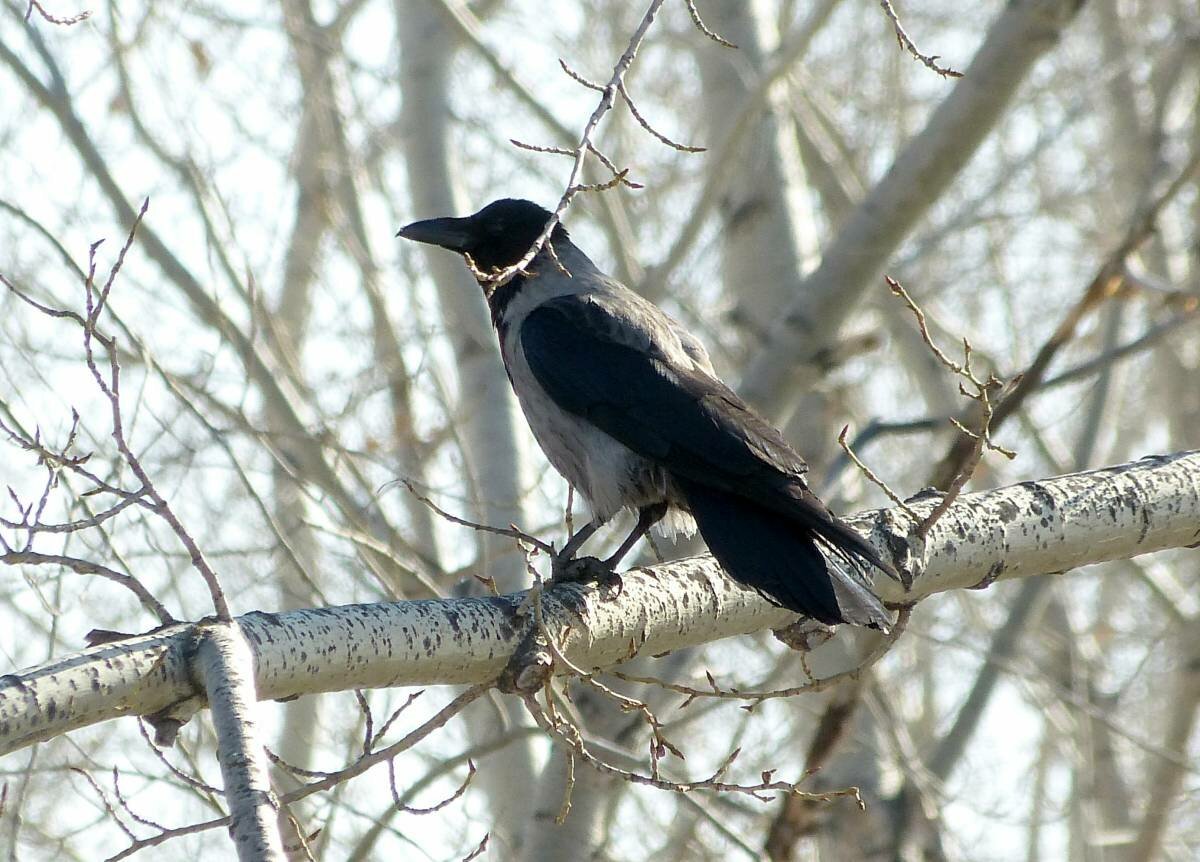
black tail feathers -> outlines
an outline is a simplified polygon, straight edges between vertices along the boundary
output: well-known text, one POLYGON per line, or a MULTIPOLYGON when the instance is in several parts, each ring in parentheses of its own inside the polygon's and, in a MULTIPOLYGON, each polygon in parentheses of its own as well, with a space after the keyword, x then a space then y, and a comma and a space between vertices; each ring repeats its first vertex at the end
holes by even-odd
POLYGON ((891 572, 871 546, 843 522, 819 517, 801 519, 794 513, 767 508, 741 496, 676 477, 676 483, 688 501, 699 530, 714 557, 734 580, 749 586, 774 603, 827 624, 850 623, 888 631, 891 618, 854 564, 859 560, 891 572), (834 559, 823 556, 819 544, 827 546, 834 559))

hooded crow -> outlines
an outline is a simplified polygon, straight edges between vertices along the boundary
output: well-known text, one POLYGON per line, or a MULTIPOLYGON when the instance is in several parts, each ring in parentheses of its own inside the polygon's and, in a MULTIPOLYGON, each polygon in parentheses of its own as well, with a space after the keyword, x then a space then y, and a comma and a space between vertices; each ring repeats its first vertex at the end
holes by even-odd
MULTIPOLYGON (((758 591, 771 602, 830 625, 845 622, 887 630, 891 620, 863 571, 872 566, 895 578, 895 572, 866 540, 831 513, 805 482, 806 464, 781 434, 718 378, 700 341, 656 306, 600 271, 559 224, 526 270, 500 286, 481 279, 509 378, 533 433, 550 462, 587 501, 593 519, 566 542, 557 562, 570 559, 597 529, 624 508, 638 512, 637 526, 605 565, 610 569, 657 523, 666 533, 699 531, 717 561, 733 579, 758 591)), ((504 198, 465 218, 437 218, 406 225, 397 236, 464 254, 477 273, 489 273, 516 263, 528 252, 551 218, 551 212, 529 201, 504 198)))

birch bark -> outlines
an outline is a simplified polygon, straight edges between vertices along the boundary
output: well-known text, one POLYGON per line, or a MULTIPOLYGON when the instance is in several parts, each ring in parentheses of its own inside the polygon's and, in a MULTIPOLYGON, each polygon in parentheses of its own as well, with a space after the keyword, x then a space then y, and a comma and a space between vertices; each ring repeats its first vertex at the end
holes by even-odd
POLYGON ((241 862, 284 862, 285 857, 277 823, 278 803, 271 788, 263 745, 256 718, 257 700, 254 684, 254 657, 242 631, 232 623, 210 622, 193 629, 197 639, 192 667, 196 685, 204 691, 208 700, 218 741, 217 753, 224 784, 225 798, 230 814, 230 833, 241 862))
MULTIPOLYGON (((1063 572, 1086 565, 1200 543, 1200 452, 1187 452, 961 496, 920 543, 910 537, 918 521, 936 505, 931 499, 912 503, 912 515, 893 508, 863 513, 851 520, 885 554, 914 576, 911 591, 881 577, 875 587, 886 601, 910 602, 953 589, 973 588, 996 580, 1063 572)), ((407 601, 303 610, 283 614, 253 613, 237 618, 255 653, 257 691, 263 700, 356 688, 486 682, 498 678, 526 631, 514 613, 523 596, 407 601)), ((574 664, 587 668, 608 668, 638 653, 653 655, 722 638, 788 625, 797 618, 726 578, 709 555, 623 572, 621 594, 613 599, 594 587, 568 583, 543 596, 544 615, 553 630, 568 629, 559 647, 574 664)), ((91 649, 0 678, 0 754, 123 714, 175 714, 184 721, 202 705, 188 672, 185 648, 194 626, 183 624, 91 649)))

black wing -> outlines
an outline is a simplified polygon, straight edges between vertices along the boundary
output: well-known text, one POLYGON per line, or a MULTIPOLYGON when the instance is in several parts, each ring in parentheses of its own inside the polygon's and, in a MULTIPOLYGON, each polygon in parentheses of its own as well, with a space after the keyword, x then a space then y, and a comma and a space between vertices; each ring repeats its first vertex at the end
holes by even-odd
POLYGON ((895 579, 896 573, 860 535, 834 516, 803 481, 807 466, 774 426, 758 415, 727 386, 703 370, 675 362, 662 345, 673 336, 669 321, 650 304, 593 294, 565 296, 548 301, 530 312, 520 326, 521 348, 535 378, 560 408, 586 419, 636 453, 656 462, 695 492, 697 486, 734 495, 816 532, 833 551, 868 561, 895 579))
POLYGON ((653 319, 648 308, 618 309, 602 296, 582 295, 555 298, 532 310, 520 326, 521 347, 536 379, 559 407, 588 420, 638 454, 656 461, 670 472, 709 485, 753 496, 782 485, 801 484, 807 465, 775 428, 759 416, 723 383, 698 368, 687 368, 671 359, 660 342, 671 335, 667 321, 653 319))

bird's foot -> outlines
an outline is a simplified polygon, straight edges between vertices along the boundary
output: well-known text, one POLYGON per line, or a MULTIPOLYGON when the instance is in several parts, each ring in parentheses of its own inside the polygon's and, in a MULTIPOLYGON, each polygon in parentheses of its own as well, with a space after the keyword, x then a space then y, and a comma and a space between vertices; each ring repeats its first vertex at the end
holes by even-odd
POLYGON ((596 557, 586 556, 565 558, 558 555, 553 561, 551 583, 586 582, 591 582, 599 580, 604 576, 612 574, 612 569, 596 557))
POLYGON ((596 584, 607 593, 611 593, 614 597, 620 594, 622 586, 621 578, 607 562, 591 556, 584 556, 565 559, 558 557, 553 561, 550 585, 562 583, 573 583, 596 584))

